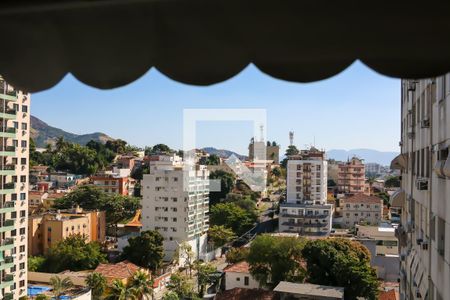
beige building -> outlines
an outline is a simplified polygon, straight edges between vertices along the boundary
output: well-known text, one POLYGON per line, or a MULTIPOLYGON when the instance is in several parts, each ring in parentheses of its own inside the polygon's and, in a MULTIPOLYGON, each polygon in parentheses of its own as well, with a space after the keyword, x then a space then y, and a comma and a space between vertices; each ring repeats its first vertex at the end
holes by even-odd
POLYGON ((228 290, 236 288, 240 288, 255 289, 260 287, 260 285, 256 279, 250 274, 248 262, 243 261, 226 267, 223 271, 225 274, 225 290, 228 290))
POLYGON ((392 196, 392 203, 401 213, 401 221, 397 231, 400 243, 401 270, 400 283, 400 292, 403 299, 430 299, 443 300, 450 299, 450 159, 449 155, 450 143, 450 74, 441 77, 421 80, 402 80, 401 89, 401 154, 392 161, 391 168, 401 169, 401 191, 392 196))
POLYGON ((28 221, 28 227, 29 235, 28 239, 29 255, 33 256, 45 254, 51 246, 68 237, 75 234, 85 235, 88 242, 93 241, 105 242, 106 228, 105 211, 84 211, 78 207, 72 210, 55 212, 48 212, 38 216, 31 216, 28 221))
POLYGON ((27 202, 28 184, 30 112, 30 95, 21 91, 16 90, 5 82, 0 75, 0 175, 2 179, 0 184, 0 296, 4 299, 18 299, 27 294, 27 224, 28 206, 27 202))
POLYGON ((370 196, 363 194, 357 194, 355 195, 340 199, 340 203, 342 218, 342 226, 349 228, 353 227, 358 224, 379 225, 382 219, 383 215, 383 199, 374 196, 370 196))
POLYGON ((338 192, 346 194, 353 194, 364 193, 365 189, 365 167, 363 161, 357 157, 353 157, 352 159, 344 163, 339 163, 338 183, 338 192))
POLYGON ((289 157, 287 168, 287 197, 286 201, 280 204, 279 225, 279 231, 283 232, 298 233, 302 235, 324 236, 329 234, 331 230, 331 221, 333 210, 333 206, 327 203, 327 163, 324 152, 313 147, 310 149, 301 151, 299 155, 289 157))
POLYGON ((189 243, 199 259, 206 251, 207 244, 206 235, 209 225, 209 172, 204 165, 198 165, 192 170, 184 170, 185 165, 181 157, 177 156, 160 155, 150 159, 150 174, 144 174, 142 184, 142 230, 158 230, 164 238, 165 261, 171 260, 176 252, 180 244, 184 242, 189 243))

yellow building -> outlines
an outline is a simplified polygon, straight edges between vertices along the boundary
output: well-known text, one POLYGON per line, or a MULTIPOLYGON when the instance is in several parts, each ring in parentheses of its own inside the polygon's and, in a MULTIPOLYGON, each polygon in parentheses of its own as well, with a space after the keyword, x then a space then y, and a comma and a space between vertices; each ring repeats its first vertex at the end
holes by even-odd
POLYGON ((104 211, 84 211, 80 208, 76 208, 72 210, 53 212, 49 212, 36 216, 31 216, 28 221, 28 230, 29 234, 28 239, 29 255, 32 256, 46 254, 49 248, 60 241, 74 234, 78 234, 86 236, 88 242, 93 241, 105 242, 105 237, 106 223, 104 211))

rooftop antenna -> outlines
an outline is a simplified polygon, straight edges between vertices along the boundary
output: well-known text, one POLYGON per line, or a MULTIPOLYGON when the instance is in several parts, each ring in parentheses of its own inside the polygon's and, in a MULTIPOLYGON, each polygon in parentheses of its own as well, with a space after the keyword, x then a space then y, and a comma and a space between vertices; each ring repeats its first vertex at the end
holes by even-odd
POLYGON ((295 132, 291 131, 289 133, 290 146, 293 146, 294 133, 295 132))

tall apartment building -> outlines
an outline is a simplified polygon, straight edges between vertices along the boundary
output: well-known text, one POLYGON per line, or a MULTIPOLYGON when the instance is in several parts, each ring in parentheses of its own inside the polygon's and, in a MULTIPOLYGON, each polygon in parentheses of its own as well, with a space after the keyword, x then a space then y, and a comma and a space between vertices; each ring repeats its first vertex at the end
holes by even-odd
POLYGON ((29 162, 29 152, 28 148, 29 140, 30 114, 30 95, 21 91, 16 90, 0 77, 0 174, 2 178, 0 186, 0 293, 3 299, 16 299, 27 294, 27 223, 28 207, 27 203, 29 162))
POLYGON ((158 230, 164 238, 165 260, 171 260, 181 243, 186 242, 190 244, 194 252, 200 257, 206 251, 207 233, 209 226, 209 172, 205 166, 198 165, 192 170, 184 170, 184 164, 181 158, 175 155, 171 156, 160 155, 155 159, 150 160, 150 174, 143 175, 142 188, 142 230, 158 230))
POLYGON ((353 194, 364 193, 365 183, 365 167, 363 161, 357 157, 353 157, 352 159, 344 163, 339 163, 338 184, 338 192, 346 194, 353 194))
POLYGON ((400 288, 402 299, 430 299, 443 300, 450 299, 450 159, 449 155, 450 139, 450 74, 441 77, 423 80, 402 80, 401 89, 401 154, 392 161, 391 168, 401 169, 401 190, 392 197, 392 206, 396 206, 401 213, 401 223, 396 231, 399 239, 401 263, 400 288))
POLYGON ((279 228, 280 232, 289 232, 298 233, 301 235, 329 235, 331 228, 331 220, 333 209, 332 205, 327 204, 327 163, 324 152, 313 147, 308 150, 302 150, 299 155, 289 157, 287 168, 287 197, 286 201, 280 205, 279 228))
POLYGON ((345 197, 340 199, 340 203, 342 214, 342 226, 346 228, 351 228, 358 224, 377 225, 381 223, 383 216, 383 201, 380 197, 366 195, 362 194, 356 194, 356 195, 345 197))

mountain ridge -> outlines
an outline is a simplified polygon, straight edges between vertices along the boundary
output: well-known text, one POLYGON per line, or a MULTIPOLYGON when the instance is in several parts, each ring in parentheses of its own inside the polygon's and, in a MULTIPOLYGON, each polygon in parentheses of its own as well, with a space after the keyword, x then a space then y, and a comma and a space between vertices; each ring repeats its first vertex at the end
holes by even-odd
POLYGON ((44 148, 47 144, 51 144, 55 143, 56 139, 62 136, 65 140, 82 145, 86 144, 91 140, 98 141, 104 143, 109 140, 115 140, 106 134, 101 132, 97 132, 85 134, 75 134, 64 130, 59 128, 54 127, 48 124, 35 116, 31 115, 30 119, 31 127, 31 137, 35 143, 37 148, 44 148))

